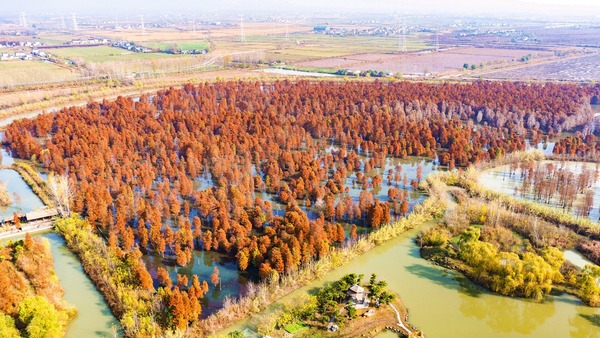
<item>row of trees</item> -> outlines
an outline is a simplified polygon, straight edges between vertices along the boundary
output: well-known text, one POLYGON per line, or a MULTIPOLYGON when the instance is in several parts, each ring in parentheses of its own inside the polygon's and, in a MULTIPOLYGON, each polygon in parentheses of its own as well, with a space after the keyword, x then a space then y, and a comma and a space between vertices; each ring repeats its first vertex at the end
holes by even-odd
POLYGON ((520 177, 522 181, 520 187, 515 186, 515 194, 519 193, 521 196, 530 195, 534 200, 545 203, 552 203, 562 208, 570 211, 578 198, 580 202, 577 206, 577 214, 580 216, 588 216, 593 206, 594 198, 594 192, 592 188, 600 176, 600 172, 597 164, 595 168, 589 168, 584 163, 579 172, 575 172, 566 166, 565 162, 557 163, 543 163, 539 161, 524 161, 517 163, 511 163, 509 166, 509 174, 513 175, 517 173, 516 168, 520 169, 520 177))
POLYGON ((600 153, 600 140, 595 134, 590 134, 584 135, 578 132, 575 135, 566 137, 556 142, 553 150, 553 154, 583 157, 593 160, 598 160, 600 153))

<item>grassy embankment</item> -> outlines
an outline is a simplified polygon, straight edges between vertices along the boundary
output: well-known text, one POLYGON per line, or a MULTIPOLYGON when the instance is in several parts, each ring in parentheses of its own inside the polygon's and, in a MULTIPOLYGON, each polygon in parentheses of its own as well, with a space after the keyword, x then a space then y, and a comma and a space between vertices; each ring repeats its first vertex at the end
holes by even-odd
POLYGON ((20 175, 33 191, 42 201, 46 206, 51 207, 55 206, 54 202, 48 187, 46 183, 29 164, 21 161, 17 161, 9 167, 19 173, 20 175))
POLYGON ((65 238, 66 243, 70 250, 78 256, 82 264, 84 270, 104 297, 111 311, 121 323, 125 335, 129 337, 148 336, 165 336, 167 332, 162 331, 156 323, 155 312, 154 291, 142 287, 140 280, 138 267, 142 263, 139 258, 132 254, 121 256, 109 248, 101 237, 93 232, 92 226, 75 214, 67 218, 62 218, 55 223, 55 230, 65 238))

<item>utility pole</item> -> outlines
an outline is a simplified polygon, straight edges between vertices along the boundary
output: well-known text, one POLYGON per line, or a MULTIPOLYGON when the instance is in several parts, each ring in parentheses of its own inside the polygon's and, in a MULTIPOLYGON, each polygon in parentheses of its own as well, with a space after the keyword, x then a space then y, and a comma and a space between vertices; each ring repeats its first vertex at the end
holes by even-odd
POLYGON ((406 25, 405 18, 403 18, 403 23, 402 23, 399 45, 399 50, 403 52, 404 54, 406 51, 406 25))

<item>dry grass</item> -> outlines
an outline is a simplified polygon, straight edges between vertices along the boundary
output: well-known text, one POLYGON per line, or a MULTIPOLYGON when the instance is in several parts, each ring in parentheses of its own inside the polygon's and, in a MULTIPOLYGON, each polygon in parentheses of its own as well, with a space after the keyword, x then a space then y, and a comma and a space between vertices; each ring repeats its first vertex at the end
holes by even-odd
POLYGON ((178 87, 185 83, 194 83, 212 81, 246 79, 253 80, 266 80, 276 78, 286 78, 285 76, 264 73, 252 70, 236 69, 227 70, 178 73, 138 79, 134 81, 121 81, 117 80, 99 81, 92 80, 77 84, 68 83, 63 85, 59 84, 51 86, 38 86, 33 90, 28 87, 15 91, 0 92, 0 117, 6 117, 38 111, 49 110, 57 110, 69 105, 84 104, 91 100, 112 99, 119 95, 124 96, 135 96, 172 86, 178 87))
POLYGON ((65 67, 59 67, 58 65, 48 62, 31 60, 33 61, 14 60, 16 61, 0 61, 0 87, 9 87, 34 83, 45 82, 66 81, 73 80, 79 77, 79 73, 71 71, 71 70, 65 67))

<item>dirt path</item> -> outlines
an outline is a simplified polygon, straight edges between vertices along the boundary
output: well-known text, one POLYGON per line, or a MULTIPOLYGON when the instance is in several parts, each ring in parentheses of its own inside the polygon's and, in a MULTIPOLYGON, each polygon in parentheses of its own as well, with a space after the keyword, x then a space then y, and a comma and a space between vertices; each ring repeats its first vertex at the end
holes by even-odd
POLYGON ((406 327, 402 320, 399 312, 393 304, 389 304, 396 313, 397 318, 398 322, 397 325, 401 327, 403 329, 410 335, 412 332, 408 327, 406 327))

